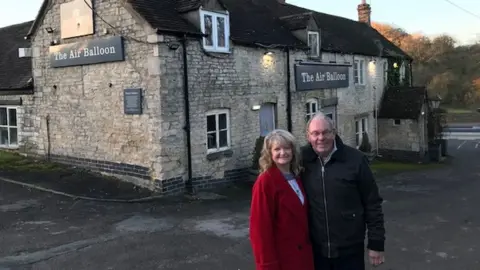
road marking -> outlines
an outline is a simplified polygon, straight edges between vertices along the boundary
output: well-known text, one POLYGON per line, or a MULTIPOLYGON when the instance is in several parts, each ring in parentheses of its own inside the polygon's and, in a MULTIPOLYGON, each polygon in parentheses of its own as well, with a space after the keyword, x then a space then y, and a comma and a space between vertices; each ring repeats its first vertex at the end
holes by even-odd
POLYGON ((480 142, 477 142, 476 146, 475 147, 476 149, 477 147, 478 149, 480 142))
POLYGON ((457 150, 461 148, 467 141, 463 141, 457 148, 457 150))

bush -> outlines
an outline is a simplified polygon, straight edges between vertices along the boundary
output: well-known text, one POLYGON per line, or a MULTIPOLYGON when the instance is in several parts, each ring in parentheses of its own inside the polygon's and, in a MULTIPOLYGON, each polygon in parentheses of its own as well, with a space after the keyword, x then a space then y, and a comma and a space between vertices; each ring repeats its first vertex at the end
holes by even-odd
POLYGON ((370 153, 372 148, 370 143, 369 140, 368 135, 365 131, 363 134, 361 143, 359 149, 362 152, 366 153, 370 153))
POLYGON ((263 136, 261 136, 256 139, 255 146, 252 159, 252 169, 257 170, 259 169, 259 159, 261 155, 261 152, 262 150, 265 137, 263 136))

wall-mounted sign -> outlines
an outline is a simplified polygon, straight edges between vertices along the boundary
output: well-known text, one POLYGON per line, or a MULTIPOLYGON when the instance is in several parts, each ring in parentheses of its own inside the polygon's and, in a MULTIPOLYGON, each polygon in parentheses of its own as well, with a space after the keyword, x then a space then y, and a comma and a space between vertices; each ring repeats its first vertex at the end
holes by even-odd
POLYGON ((81 42, 50 46, 50 57, 51 67, 60 67, 84 65, 118 61, 123 61, 124 57, 123 38, 120 36, 115 36, 109 38, 88 40, 81 42))
POLYGON ((349 86, 349 65, 320 64, 296 64, 295 67, 295 79, 296 87, 297 91, 301 91, 321 89, 336 88, 345 88, 349 86))
POLYGON ((63 3, 60 5, 61 37, 62 39, 81 36, 89 35, 94 34, 93 11, 92 0, 75 0, 71 2, 63 3))
POLYGON ((124 89, 124 113, 127 114, 142 114, 142 89, 124 89))

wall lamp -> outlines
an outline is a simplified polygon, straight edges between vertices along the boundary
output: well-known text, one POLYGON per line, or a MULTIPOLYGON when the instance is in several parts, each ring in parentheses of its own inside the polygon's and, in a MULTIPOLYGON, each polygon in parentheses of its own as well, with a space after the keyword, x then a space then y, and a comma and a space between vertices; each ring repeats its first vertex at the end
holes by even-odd
POLYGON ((172 42, 174 43, 168 43, 167 45, 170 50, 177 50, 180 46, 180 44, 176 42, 172 42))
POLYGON ((274 54, 272 51, 268 51, 263 54, 265 55, 269 55, 270 56, 274 54))
POLYGON ((45 27, 45 31, 50 34, 52 34, 54 31, 55 30, 51 27, 45 27))
POLYGON ((262 105, 253 105, 252 108, 253 112, 254 111, 260 110, 261 106, 262 105))

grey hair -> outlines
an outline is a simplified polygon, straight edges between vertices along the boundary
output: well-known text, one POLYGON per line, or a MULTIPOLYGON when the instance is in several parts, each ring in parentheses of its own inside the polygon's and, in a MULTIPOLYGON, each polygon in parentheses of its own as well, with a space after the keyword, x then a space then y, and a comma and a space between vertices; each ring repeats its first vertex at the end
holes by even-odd
POLYGON ((332 119, 324 114, 323 112, 317 112, 311 117, 307 123, 306 128, 306 129, 308 133, 311 122, 315 119, 316 120, 325 120, 328 124, 330 129, 333 130, 335 129, 335 125, 332 119))

